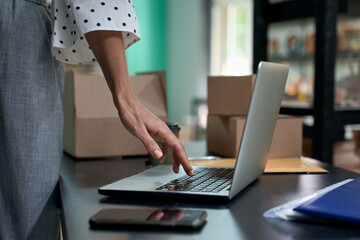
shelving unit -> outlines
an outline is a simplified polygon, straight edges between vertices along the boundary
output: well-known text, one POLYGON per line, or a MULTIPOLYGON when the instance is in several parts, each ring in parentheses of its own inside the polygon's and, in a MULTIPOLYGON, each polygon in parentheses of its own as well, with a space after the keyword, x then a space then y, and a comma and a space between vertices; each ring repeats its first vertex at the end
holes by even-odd
MULTIPOLYGON (((258 64, 262 60, 267 60, 267 50, 268 42, 267 35, 269 24, 272 23, 313 17, 315 20, 315 29, 316 33, 314 61, 314 97, 313 104, 309 105, 290 105, 281 108, 280 114, 298 115, 299 116, 312 115, 314 118, 314 126, 310 128, 304 126, 304 136, 311 137, 313 141, 312 152, 312 157, 331 164, 333 159, 333 143, 343 137, 344 133, 344 125, 355 124, 360 124, 360 109, 349 109, 343 108, 339 109, 334 106, 335 74, 337 34, 337 24, 338 14, 345 14, 354 10, 353 4, 359 4, 355 1, 347 0, 297 0, 285 1, 277 3, 271 3, 267 0, 254 0, 254 40, 253 63, 254 73, 258 64)), ((298 61, 312 57, 310 56, 305 56, 298 61)))

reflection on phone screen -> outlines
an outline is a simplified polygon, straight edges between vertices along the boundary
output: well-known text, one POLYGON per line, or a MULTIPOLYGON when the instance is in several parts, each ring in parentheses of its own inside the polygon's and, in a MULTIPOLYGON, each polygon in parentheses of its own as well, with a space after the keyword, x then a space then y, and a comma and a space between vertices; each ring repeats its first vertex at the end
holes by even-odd
POLYGON ((114 221, 120 221, 118 222, 125 221, 168 221, 177 222, 183 220, 186 212, 186 210, 168 209, 129 209, 104 209, 94 217, 100 219, 111 219, 114 221))
POLYGON ((177 222, 183 220, 186 210, 169 210, 163 209, 165 210, 156 210, 149 215, 146 219, 149 221, 172 221, 177 222))

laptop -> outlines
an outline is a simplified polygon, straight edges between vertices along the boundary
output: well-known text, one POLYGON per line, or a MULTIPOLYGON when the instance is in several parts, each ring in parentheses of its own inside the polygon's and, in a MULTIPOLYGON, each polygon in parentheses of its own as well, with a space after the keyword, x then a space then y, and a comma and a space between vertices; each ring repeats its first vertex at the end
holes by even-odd
POLYGON ((289 67, 285 65, 266 62, 260 62, 252 96, 241 142, 240 144, 235 168, 224 168, 193 166, 194 176, 189 177, 181 167, 178 174, 173 173, 172 165, 159 165, 97 189, 100 194, 110 196, 133 197, 140 197, 163 198, 168 199, 173 198, 177 199, 184 198, 214 200, 231 200, 241 191, 263 174, 266 165, 268 152, 270 148, 275 127, 281 103, 284 93, 285 85, 288 75, 289 67))

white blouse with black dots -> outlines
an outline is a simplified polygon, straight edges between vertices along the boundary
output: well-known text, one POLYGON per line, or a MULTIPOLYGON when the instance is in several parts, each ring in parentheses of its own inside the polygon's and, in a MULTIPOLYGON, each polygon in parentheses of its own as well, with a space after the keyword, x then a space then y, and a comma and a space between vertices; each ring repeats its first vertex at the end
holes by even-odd
POLYGON ((58 60, 71 64, 85 64, 97 62, 95 57, 84 36, 85 33, 98 30, 104 30, 121 31, 123 38, 125 49, 140 40, 140 35, 139 26, 132 0, 54 0, 52 3, 52 21, 53 19, 52 50, 53 56, 58 60))

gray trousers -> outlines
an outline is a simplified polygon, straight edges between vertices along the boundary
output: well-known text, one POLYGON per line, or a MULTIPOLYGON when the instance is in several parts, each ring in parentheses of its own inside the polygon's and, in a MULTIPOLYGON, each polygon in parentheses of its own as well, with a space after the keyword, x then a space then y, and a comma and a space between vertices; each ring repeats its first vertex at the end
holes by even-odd
POLYGON ((41 4, 42 0, 0 0, 0 236, 0 240, 45 239, 58 239, 59 233, 59 221, 57 204, 58 194, 57 186, 59 177, 60 163, 62 156, 62 121, 63 66, 54 60, 51 55, 51 44, 50 40, 51 30, 50 16, 47 8, 41 4))

